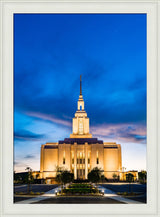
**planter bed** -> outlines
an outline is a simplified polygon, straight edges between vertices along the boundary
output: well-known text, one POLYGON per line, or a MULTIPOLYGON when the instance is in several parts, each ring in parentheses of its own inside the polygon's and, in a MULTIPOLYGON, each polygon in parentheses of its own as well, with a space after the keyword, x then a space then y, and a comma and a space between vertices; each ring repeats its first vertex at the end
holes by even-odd
POLYGON ((15 195, 21 196, 22 194, 22 196, 25 195, 30 195, 35 196, 33 195, 38 196, 44 194, 44 192, 33 192, 31 191, 30 193, 24 192, 15 192, 14 196, 15 195))
POLYGON ((81 194, 84 193, 82 194, 92 193, 96 193, 97 191, 97 189, 87 188, 67 188, 69 189, 65 189, 64 188, 63 193, 69 194, 68 193, 74 194, 79 193, 77 194, 81 194))
POLYGON ((72 184, 68 187, 71 188, 77 188, 75 189, 82 188, 86 188, 84 189, 88 188, 86 189, 91 188, 92 188, 94 187, 90 184, 72 184))
POLYGON ((68 197, 66 196, 71 197, 77 197, 75 196, 81 197, 85 197, 83 196, 88 197, 103 197, 103 194, 99 193, 95 194, 92 193, 88 194, 78 194, 80 193, 72 194, 69 193, 65 194, 66 193, 60 194, 58 192, 57 196, 60 197, 68 197))
POLYGON ((95 196, 102 195, 102 194, 98 189, 93 187, 91 184, 86 184, 86 183, 84 184, 70 184, 68 187, 68 188, 63 189, 63 193, 61 195, 61 192, 58 192, 57 195, 60 196, 79 196, 83 195, 88 196, 95 196))

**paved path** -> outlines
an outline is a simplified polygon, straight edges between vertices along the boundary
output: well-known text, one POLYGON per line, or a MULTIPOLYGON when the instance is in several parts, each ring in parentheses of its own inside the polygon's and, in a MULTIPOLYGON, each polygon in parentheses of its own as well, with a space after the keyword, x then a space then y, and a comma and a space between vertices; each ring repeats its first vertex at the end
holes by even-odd
POLYGON ((146 190, 147 186, 146 184, 132 183, 131 184, 127 183, 119 182, 121 183, 105 183, 99 184, 102 186, 111 190, 115 192, 129 192, 131 193, 132 191, 139 194, 145 194, 147 189, 146 190))
MULTIPOLYGON (((126 198, 118 195, 113 191, 104 187, 103 187, 99 185, 98 188, 104 192, 104 197, 110 199, 115 200, 122 203, 129 204, 142 204, 142 202, 137 201, 126 198)), ((54 188, 40 196, 39 196, 25 200, 23 200, 15 203, 18 204, 26 204, 37 203, 41 201, 41 204, 43 200, 50 199, 56 196, 55 192, 58 190, 58 186, 57 188, 54 188)))
MULTIPOLYGON (((44 193, 58 186, 57 184, 49 184, 51 185, 47 184, 31 184, 30 186, 30 190, 34 192, 34 193, 38 192, 42 192, 44 193)), ((20 185, 18 186, 14 186, 14 193, 18 192, 16 193, 18 193, 22 192, 27 193, 28 189, 28 185, 20 185)))
POLYGON ((42 200, 48 199, 52 197, 55 197, 56 196, 55 191, 59 190, 58 189, 58 187, 56 188, 54 188, 47 192, 46 192, 42 195, 29 199, 17 202, 15 203, 18 204, 29 204, 38 202, 42 200))
POLYGON ((110 197, 92 196, 65 196, 67 197, 63 196, 59 196, 61 197, 51 197, 48 199, 43 200, 36 203, 37 204, 125 204, 122 202, 118 201, 108 198, 110 197))
POLYGON ((98 188, 104 192, 104 196, 107 197, 111 198, 111 199, 115 200, 128 204, 142 204, 142 202, 137 201, 126 198, 118 195, 113 191, 104 187, 103 187, 99 185, 98 188))
POLYGON ((18 186, 14 186, 14 188, 17 188, 15 189, 23 187, 27 187, 27 185, 20 185, 18 186))

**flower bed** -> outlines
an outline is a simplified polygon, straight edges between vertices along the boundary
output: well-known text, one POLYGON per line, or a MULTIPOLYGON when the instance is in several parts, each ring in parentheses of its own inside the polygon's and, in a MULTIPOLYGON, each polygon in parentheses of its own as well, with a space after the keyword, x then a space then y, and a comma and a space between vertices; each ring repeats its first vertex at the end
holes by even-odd
POLYGON ((43 192, 34 192, 30 191, 29 193, 25 192, 15 192, 15 195, 41 195, 45 193, 43 192))
POLYGON ((95 195, 102 195, 101 191, 100 193, 99 190, 96 188, 95 188, 90 184, 83 183, 85 184, 81 184, 75 183, 77 184, 72 184, 68 186, 68 188, 63 189, 63 193, 61 194, 61 192, 60 192, 56 195, 92 195, 92 196, 95 195))
POLYGON ((64 188, 63 193, 70 194, 84 194, 95 193, 98 191, 96 189, 84 188, 67 188, 69 189, 65 189, 64 188))
POLYGON ((68 187, 71 188, 77 188, 75 189, 82 188, 93 188, 91 184, 72 184, 68 187))
POLYGON ((139 193, 135 192, 117 192, 118 195, 125 196, 136 196, 144 194, 142 193, 144 192, 137 192, 139 193))

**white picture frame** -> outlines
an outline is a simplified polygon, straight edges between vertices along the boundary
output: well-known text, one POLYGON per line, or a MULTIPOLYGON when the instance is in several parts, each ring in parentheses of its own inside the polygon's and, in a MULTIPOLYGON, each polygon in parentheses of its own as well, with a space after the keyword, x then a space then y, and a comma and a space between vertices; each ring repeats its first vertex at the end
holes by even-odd
POLYGON ((160 24, 158 17, 160 9, 159 1, 149 0, 151 1, 106 1, 108 0, 85 1, 81 0, 73 1, 62 0, 58 1, 51 0, 41 1, 12 0, 8 1, 1 0, 1 39, 2 37, 1 44, 2 49, 1 56, 2 63, 1 66, 1 106, 2 111, 1 120, 1 172, 1 215, 6 217, 11 216, 48 216, 52 215, 59 216, 69 215, 79 216, 83 215, 90 216, 107 216, 105 215, 120 216, 160 216, 160 209, 159 202, 160 189, 158 185, 160 178, 158 167, 159 166, 160 150, 158 147, 158 120, 160 123, 160 116, 158 116, 158 109, 160 104, 160 100, 158 100, 158 85, 159 81, 158 72, 158 36, 160 32, 157 25, 160 24), (30 204, 14 204, 13 201, 13 14, 15 13, 147 13, 147 176, 147 204, 30 204))

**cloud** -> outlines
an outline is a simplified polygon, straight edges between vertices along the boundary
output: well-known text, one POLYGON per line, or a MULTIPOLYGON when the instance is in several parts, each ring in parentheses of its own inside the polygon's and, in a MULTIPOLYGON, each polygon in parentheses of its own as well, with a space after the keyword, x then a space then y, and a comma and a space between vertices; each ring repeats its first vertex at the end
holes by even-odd
POLYGON ((20 168, 21 167, 26 168, 28 165, 24 163, 23 164, 23 159, 21 160, 22 159, 18 159, 21 161, 14 161, 14 168, 18 168, 16 167, 20 168))
POLYGON ((143 140, 141 141, 146 140, 147 136, 146 138, 146 135, 134 135, 135 139, 139 141, 140 141, 143 140))
POLYGON ((71 126, 71 121, 68 121, 61 119, 56 118, 50 115, 40 113, 36 112, 26 112, 26 116, 27 115, 31 117, 40 119, 45 120, 58 124, 69 127, 71 126))
POLYGON ((21 162, 14 161, 14 165, 19 165, 20 163, 21 162))
POLYGON ((36 134, 26 130, 20 130, 16 132, 14 132, 14 139, 19 140, 25 140, 23 141, 30 140, 39 140, 45 137, 44 136, 43 134, 36 134))
POLYGON ((39 113, 46 116, 42 118, 67 126, 70 124, 62 122, 63 119, 67 121, 67 117, 73 117, 76 107, 79 91, 79 75, 82 74, 82 91, 86 105, 86 109, 94 124, 144 121, 146 118, 146 61, 146 31, 145 33, 146 22, 145 15, 139 15, 57 15, 15 15, 15 29, 14 88, 14 100, 16 109, 23 113, 39 113), (118 37, 115 32, 115 28, 119 32, 118 37), (136 31, 130 26, 136 26, 136 31), (69 27, 70 31, 65 32, 69 27), (50 28, 51 24, 55 28, 50 28), (103 28, 107 24, 107 28, 103 28))
POLYGON ((27 155, 23 158, 28 159, 35 158, 35 156, 30 154, 27 155))
POLYGON ((94 137, 95 136, 96 136, 108 141, 109 140, 113 141, 114 140, 118 140, 129 143, 146 143, 146 126, 142 124, 113 124, 111 125, 98 125, 100 126, 91 127, 91 131, 94 137))
MULTIPOLYGON (((92 120, 94 124, 111 123, 119 123, 137 122, 146 120, 146 76, 137 76, 136 73, 129 78, 125 74, 122 80, 119 76, 122 74, 116 71, 115 66, 113 67, 114 71, 112 72, 112 68, 109 66, 104 66, 96 60, 89 60, 90 65, 85 63, 82 84, 82 91, 85 103, 85 108, 88 113, 88 115, 92 120)), ((15 108, 21 112, 33 117, 36 117, 66 126, 70 126, 72 125, 67 121, 71 119, 67 117, 73 117, 77 107, 77 103, 79 92, 79 73, 73 75, 72 80, 68 74, 68 72, 60 75, 61 77, 54 72, 52 76, 50 71, 45 73, 38 69, 37 70, 31 69, 32 73, 28 70, 27 72, 23 72, 23 70, 15 75, 15 108), (45 82, 48 85, 44 85, 45 82)))

